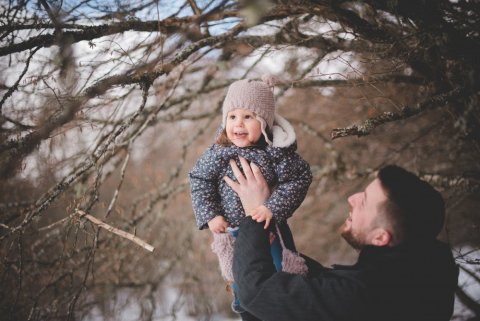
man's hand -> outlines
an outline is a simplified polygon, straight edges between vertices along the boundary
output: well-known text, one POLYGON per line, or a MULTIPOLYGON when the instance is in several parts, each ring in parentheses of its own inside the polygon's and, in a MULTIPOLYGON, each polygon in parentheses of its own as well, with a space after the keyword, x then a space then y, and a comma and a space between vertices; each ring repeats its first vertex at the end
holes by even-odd
POLYGON ((258 222, 263 222, 265 221, 264 229, 267 229, 273 216, 272 212, 266 207, 262 205, 256 208, 248 214, 246 215, 251 215, 252 219, 258 222))
POLYGON ((230 226, 223 216, 219 215, 220 216, 217 216, 208 222, 209 229, 214 233, 225 233, 227 228, 230 226))
POLYGON ((238 184, 228 177, 224 177, 225 182, 236 192, 239 197, 247 215, 251 215, 252 211, 261 206, 270 195, 270 191, 268 185, 263 176, 259 168, 253 163, 249 164, 245 158, 239 157, 245 177, 241 172, 234 160, 230 160, 230 165, 236 178, 237 178, 238 184))

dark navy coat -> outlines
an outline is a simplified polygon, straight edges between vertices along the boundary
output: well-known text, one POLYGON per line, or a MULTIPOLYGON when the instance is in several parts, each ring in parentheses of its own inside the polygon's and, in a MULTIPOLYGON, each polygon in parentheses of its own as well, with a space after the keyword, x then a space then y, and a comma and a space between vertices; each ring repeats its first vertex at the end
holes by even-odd
POLYGON ((251 320, 276 321, 448 321, 453 314, 454 299, 458 276, 458 270, 449 247, 444 243, 434 240, 404 244, 392 247, 366 246, 360 253, 357 263, 350 266, 337 266, 326 268, 305 256, 310 273, 307 277, 280 272, 276 272, 270 254, 270 245, 268 231, 263 230, 263 225, 246 217, 241 223, 234 251, 233 272, 236 281, 241 306, 257 318, 250 317, 251 320))

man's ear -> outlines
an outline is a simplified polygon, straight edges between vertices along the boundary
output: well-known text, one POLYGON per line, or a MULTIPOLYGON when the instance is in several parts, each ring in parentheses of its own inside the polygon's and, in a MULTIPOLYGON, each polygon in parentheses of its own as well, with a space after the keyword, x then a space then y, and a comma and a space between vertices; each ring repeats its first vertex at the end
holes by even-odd
POLYGON ((386 230, 382 228, 378 228, 373 231, 373 237, 371 241, 372 245, 379 246, 386 246, 390 244, 391 238, 391 234, 386 230))

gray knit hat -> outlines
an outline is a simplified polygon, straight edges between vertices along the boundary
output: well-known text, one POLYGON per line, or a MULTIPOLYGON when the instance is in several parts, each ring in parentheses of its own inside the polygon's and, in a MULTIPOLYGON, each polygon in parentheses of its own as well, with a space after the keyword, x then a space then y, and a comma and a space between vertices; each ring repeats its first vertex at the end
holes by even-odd
POLYGON ((263 75, 261 81, 252 79, 238 80, 230 85, 223 104, 223 110, 222 127, 225 128, 227 113, 238 108, 249 110, 256 113, 256 115, 264 120, 270 130, 273 128, 275 110, 275 106, 273 92, 273 88, 275 84, 275 79, 269 75, 263 75))

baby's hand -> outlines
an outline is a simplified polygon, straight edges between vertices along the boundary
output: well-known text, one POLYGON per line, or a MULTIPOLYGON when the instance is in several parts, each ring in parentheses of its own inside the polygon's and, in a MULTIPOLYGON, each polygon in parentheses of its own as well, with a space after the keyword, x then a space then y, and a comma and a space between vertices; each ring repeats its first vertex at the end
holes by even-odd
POLYGON ((227 222, 223 216, 219 215, 220 216, 217 216, 208 222, 209 229, 214 233, 225 233, 227 228, 229 227, 229 223, 227 222))
POLYGON ((252 219, 258 222, 262 222, 265 221, 264 229, 267 229, 273 216, 272 212, 266 207, 263 205, 261 205, 250 212, 248 215, 252 217, 252 219))

